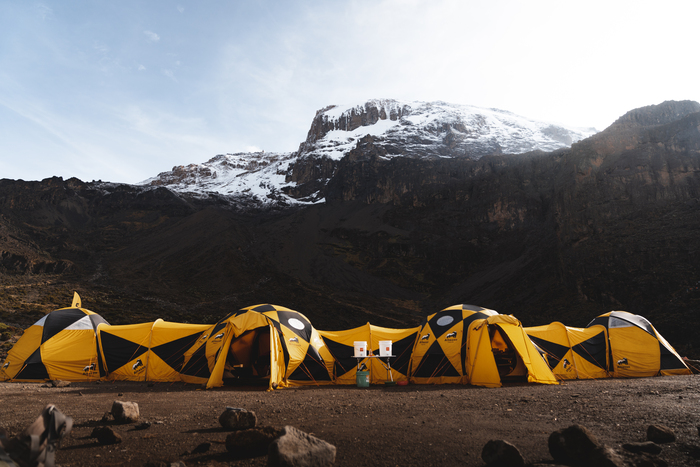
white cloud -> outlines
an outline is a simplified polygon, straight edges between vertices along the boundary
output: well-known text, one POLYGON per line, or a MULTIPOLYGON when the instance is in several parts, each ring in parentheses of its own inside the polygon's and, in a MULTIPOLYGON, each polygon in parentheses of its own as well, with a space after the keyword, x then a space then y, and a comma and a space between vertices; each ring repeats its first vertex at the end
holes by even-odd
POLYGON ((176 7, 179 12, 182 13, 185 11, 185 8, 179 5, 176 7))
POLYGON ((53 10, 47 5, 42 3, 38 3, 35 7, 40 17, 44 20, 53 15, 53 10))
POLYGON ((176 77, 175 76, 173 71, 168 69, 167 69, 162 70, 162 71, 164 75, 172 80, 177 83, 178 81, 176 77))
POLYGON ((153 32, 149 30, 145 30, 144 33, 147 37, 149 41, 153 42, 157 42, 160 40, 160 36, 154 32, 153 32))
POLYGON ((144 65, 140 64, 138 66, 138 71, 142 71, 146 70, 146 67, 144 65))

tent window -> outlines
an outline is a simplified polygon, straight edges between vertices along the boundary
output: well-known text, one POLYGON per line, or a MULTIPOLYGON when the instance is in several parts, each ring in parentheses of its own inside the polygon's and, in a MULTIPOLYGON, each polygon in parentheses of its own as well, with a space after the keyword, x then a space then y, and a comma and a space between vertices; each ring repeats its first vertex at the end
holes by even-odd
POLYGON ((618 318, 612 317, 609 320, 609 328, 617 328, 630 327, 634 326, 633 324, 627 321, 618 318))

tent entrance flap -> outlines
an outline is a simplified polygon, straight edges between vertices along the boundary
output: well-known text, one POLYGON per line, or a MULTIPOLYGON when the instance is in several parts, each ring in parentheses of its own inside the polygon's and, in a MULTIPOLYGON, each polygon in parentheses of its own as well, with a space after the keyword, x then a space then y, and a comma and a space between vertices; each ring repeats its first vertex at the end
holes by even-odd
POLYGON ((499 325, 491 325, 489 328, 489 334, 491 341, 492 350, 500 378, 502 382, 527 382, 527 369, 519 354, 506 333, 501 331, 499 325))
POLYGON ((265 326, 246 331, 239 336, 232 339, 227 353, 223 379, 224 385, 240 385, 267 386, 269 383, 271 368, 270 327, 265 326))

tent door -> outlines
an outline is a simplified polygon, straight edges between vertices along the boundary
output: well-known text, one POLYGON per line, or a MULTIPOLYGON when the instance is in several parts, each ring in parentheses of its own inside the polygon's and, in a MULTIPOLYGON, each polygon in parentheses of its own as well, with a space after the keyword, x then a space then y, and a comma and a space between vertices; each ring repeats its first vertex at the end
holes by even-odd
POLYGON ((502 382, 527 382, 527 368, 506 333, 501 331, 498 325, 489 325, 489 334, 491 341, 492 350, 500 378, 502 382))
POLYGON ((232 340, 228 350, 223 379, 224 385, 243 386, 269 386, 271 363, 270 338, 270 330, 269 325, 247 331, 232 340))

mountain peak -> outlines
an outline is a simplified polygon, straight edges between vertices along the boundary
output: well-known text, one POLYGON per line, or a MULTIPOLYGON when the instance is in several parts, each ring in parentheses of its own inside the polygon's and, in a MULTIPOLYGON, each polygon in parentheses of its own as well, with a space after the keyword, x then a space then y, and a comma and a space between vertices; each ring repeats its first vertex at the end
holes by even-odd
POLYGON ((691 100, 675 101, 669 100, 657 105, 651 105, 635 109, 628 112, 622 116, 611 125, 611 127, 630 126, 647 127, 667 124, 680 119, 690 114, 700 112, 700 103, 691 100))

